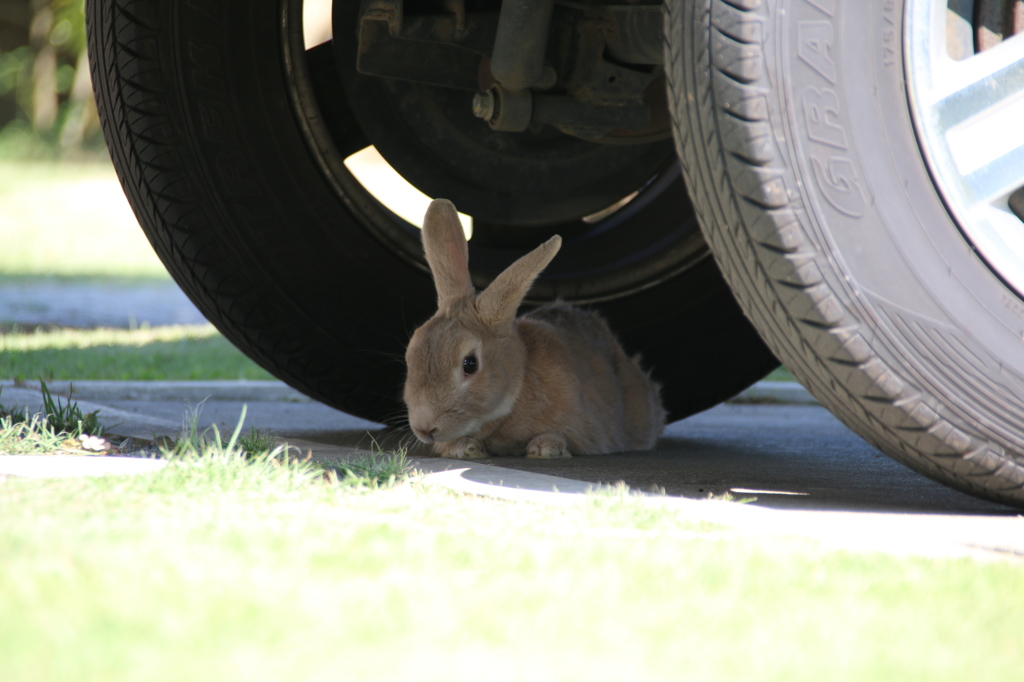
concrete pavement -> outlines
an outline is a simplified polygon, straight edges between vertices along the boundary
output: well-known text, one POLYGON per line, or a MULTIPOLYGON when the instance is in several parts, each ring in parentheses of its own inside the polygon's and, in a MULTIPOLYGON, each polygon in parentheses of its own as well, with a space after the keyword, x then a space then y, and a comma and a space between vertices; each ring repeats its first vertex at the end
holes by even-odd
POLYGON ((0 282, 0 325, 18 324, 21 328, 55 324, 66 327, 85 328, 101 327, 128 328, 144 325, 150 326, 192 324, 207 324, 206 320, 172 280, 141 280, 128 286, 117 280, 73 280, 33 278, 0 282))
MULTIPOLYGON (((1024 557, 1024 519, 1018 510, 972 498, 931 481, 890 460, 852 434, 824 409, 816 406, 725 404, 670 426, 654 451, 548 461, 502 458, 468 462, 413 454, 412 465, 424 474, 424 482, 471 494, 546 504, 572 504, 596 484, 624 482, 634 490, 664 493, 642 497, 642 504, 669 507, 691 519, 719 524, 738 536, 786 535, 812 538, 838 548, 930 556, 1014 560, 1024 557), (752 502, 737 504, 706 499, 726 493, 752 502)), ((365 455, 372 439, 393 443, 395 436, 372 424, 309 401, 261 400, 258 387, 250 386, 251 400, 207 400, 203 405, 200 425, 217 424, 224 432, 236 425, 243 404, 247 405, 247 424, 275 431, 290 444, 328 464, 365 455)), ((182 400, 134 400, 78 401, 83 411, 98 409, 113 433, 144 439, 176 435, 189 406, 182 400)), ((43 476, 142 472, 154 466, 152 461, 129 458, 37 458, 0 456, 0 475, 43 476)), ((34 408, 42 399, 37 391, 6 385, 2 394, 4 405, 23 404, 34 408)), ((267 386, 264 395, 289 396, 287 389, 267 386)))
MULTIPOLYGON (((737 498, 755 498, 758 506, 786 509, 989 514, 1016 514, 1010 508, 980 500, 936 483, 888 458, 847 429, 826 410, 818 405, 724 404, 669 426, 653 451, 533 461, 516 457, 489 458, 478 463, 594 484, 626 483, 631 489, 697 498, 729 494, 737 498)), ((411 444, 411 455, 432 458, 432 454, 404 433, 386 430, 380 425, 345 414, 311 400, 278 382, 76 382, 75 395, 83 410, 100 409, 101 420, 111 433, 145 439, 176 435, 190 410, 199 408, 201 427, 215 425, 223 432, 233 430, 246 406, 245 430, 252 426, 271 431, 284 440, 316 444, 324 448, 369 448, 375 440, 386 445, 411 444)), ((10 382, 2 382, 0 397, 5 405, 39 403, 41 398, 31 383, 20 389, 10 382)), ((55 395, 67 395, 68 384, 56 381, 49 386, 55 395)))
MULTIPOLYGON (((695 498, 728 494, 738 498, 756 497, 759 506, 787 509, 992 514, 1017 513, 1006 507, 980 500, 932 481, 895 462, 855 435, 818 405, 725 404, 668 426, 654 451, 582 457, 565 460, 528 460, 524 458, 489 458, 482 464, 597 484, 624 482, 633 489, 695 498)), ((272 382, 264 389, 252 385, 254 399, 262 389, 277 400, 240 400, 238 393, 247 384, 243 383, 211 393, 194 392, 185 400, 169 400, 159 391, 155 400, 116 400, 108 393, 102 404, 127 414, 158 418, 179 426, 189 404, 195 406, 208 395, 213 396, 202 405, 202 423, 230 431, 238 421, 243 405, 247 405, 246 424, 268 429, 286 440, 300 440, 327 446, 368 448, 372 442, 367 434, 386 445, 409 441, 408 435, 388 432, 378 425, 337 411, 304 398, 272 382)), ((431 456, 413 443, 412 454, 431 456)))

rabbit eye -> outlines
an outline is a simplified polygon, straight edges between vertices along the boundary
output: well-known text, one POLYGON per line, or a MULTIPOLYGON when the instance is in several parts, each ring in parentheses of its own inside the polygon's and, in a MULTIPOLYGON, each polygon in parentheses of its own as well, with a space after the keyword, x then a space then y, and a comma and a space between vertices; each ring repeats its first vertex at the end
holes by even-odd
POLYGON ((469 375, 473 374, 477 371, 478 365, 478 361, 475 355, 468 355, 463 360, 463 369, 465 374, 469 375))

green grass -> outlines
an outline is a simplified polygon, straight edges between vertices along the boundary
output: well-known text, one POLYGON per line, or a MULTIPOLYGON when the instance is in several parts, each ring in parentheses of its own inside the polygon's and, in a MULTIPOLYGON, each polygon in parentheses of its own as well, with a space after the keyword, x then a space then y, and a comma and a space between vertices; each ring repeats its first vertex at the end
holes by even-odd
POLYGON ((412 466, 406 455, 405 451, 393 452, 384 452, 377 448, 370 455, 340 463, 336 467, 341 476, 343 482, 355 483, 373 488, 382 487, 391 487, 396 481, 400 480, 408 473, 412 466))
POLYGON ((46 454, 55 452, 61 449, 68 437, 52 425, 41 415, 33 415, 0 409, 0 454, 5 455, 34 454, 46 454))
POLYGON ((906 558, 828 551, 812 543, 778 538, 740 538, 612 491, 563 508, 456 495, 408 481, 383 488, 330 482, 308 465, 221 452, 212 456, 182 456, 160 473, 134 477, 47 481, 7 480, 0 496, 0 614, 0 679, 21 680, 495 680, 754 679, 779 680, 1003 680, 1018 677, 1024 657, 1019 638, 1024 619, 1016 605, 1024 601, 1024 569, 1019 564, 906 558))
POLYGON ((103 429, 87 426, 81 422, 69 429, 62 429, 43 414, 32 415, 27 413, 6 412, 0 408, 0 455, 51 455, 55 454, 100 455, 109 454, 112 450, 111 444, 99 436, 103 429))
POLYGON ((104 432, 98 418, 99 410, 85 414, 71 397, 65 401, 60 398, 54 398, 43 381, 41 385, 43 404, 42 412, 33 415, 24 406, 8 406, 0 403, 0 454, 50 454, 72 451, 82 454, 104 452, 110 444, 98 437, 104 432), (91 447, 83 450, 83 443, 90 442, 91 447))
POLYGON ((276 443, 276 437, 272 435, 269 431, 252 426, 249 432, 241 434, 238 439, 238 444, 241 449, 247 453, 251 454, 255 454, 272 450, 276 443))
POLYGON ((248 457, 253 458, 268 455, 274 457, 285 450, 278 446, 277 439, 269 431, 252 426, 247 434, 241 430, 249 406, 243 404, 239 420, 233 433, 229 438, 225 439, 216 425, 200 430, 201 414, 206 401, 202 400, 197 406, 189 406, 183 418, 182 427, 170 455, 179 456, 185 455, 196 456, 211 448, 220 453, 236 449, 248 457))
POLYGON ((168 275, 143 234, 126 200, 110 163, 81 164, 42 162, 0 162, 0 244, 0 276, 115 277, 169 279, 168 275))
POLYGON ((786 381, 795 382, 796 380, 786 367, 782 366, 773 371, 764 378, 765 381, 786 381))
POLYGON ((10 333, 0 335, 0 378, 26 380, 157 380, 272 379, 271 375, 247 358, 209 325, 199 325, 130 330, 117 329, 37 331, 29 333, 10 333))
POLYGON ((40 384, 43 403, 43 414, 47 422, 55 429, 75 438, 82 435, 102 435, 103 429, 98 418, 99 410, 84 414, 74 399, 74 392, 73 383, 70 387, 69 395, 66 401, 58 397, 54 399, 44 380, 40 384))
MULTIPOLYGON (((92 435, 102 435, 102 427, 97 417, 98 411, 83 413, 76 401, 73 400, 74 386, 70 386, 69 397, 66 401, 58 397, 54 398, 45 382, 41 382, 40 386, 43 404, 39 417, 57 432, 68 434, 75 437, 85 434, 92 435)), ((13 406, 6 406, 0 402, 0 417, 8 417, 15 423, 30 421, 32 416, 23 407, 13 406)), ((2 389, 0 389, 0 397, 2 397, 2 389)))

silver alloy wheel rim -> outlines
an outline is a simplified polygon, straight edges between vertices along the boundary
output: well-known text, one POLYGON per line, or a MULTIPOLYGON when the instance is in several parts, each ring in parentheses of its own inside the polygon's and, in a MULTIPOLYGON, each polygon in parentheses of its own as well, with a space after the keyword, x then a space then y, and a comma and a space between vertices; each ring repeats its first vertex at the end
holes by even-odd
POLYGON ((1024 299, 1024 221, 1010 209, 1009 197, 1024 186, 1024 34, 1018 34, 991 48, 956 62, 947 52, 947 0, 906 0, 904 47, 910 107, 922 151, 937 187, 956 223, 991 268, 1024 299))

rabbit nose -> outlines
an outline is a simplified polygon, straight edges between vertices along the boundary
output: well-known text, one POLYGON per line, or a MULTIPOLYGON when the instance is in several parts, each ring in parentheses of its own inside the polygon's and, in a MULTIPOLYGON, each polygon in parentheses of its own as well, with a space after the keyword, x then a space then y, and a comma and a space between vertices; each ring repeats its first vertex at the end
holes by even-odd
POLYGON ((433 442, 437 429, 436 427, 422 428, 413 427, 413 430, 420 439, 427 442, 433 442))

